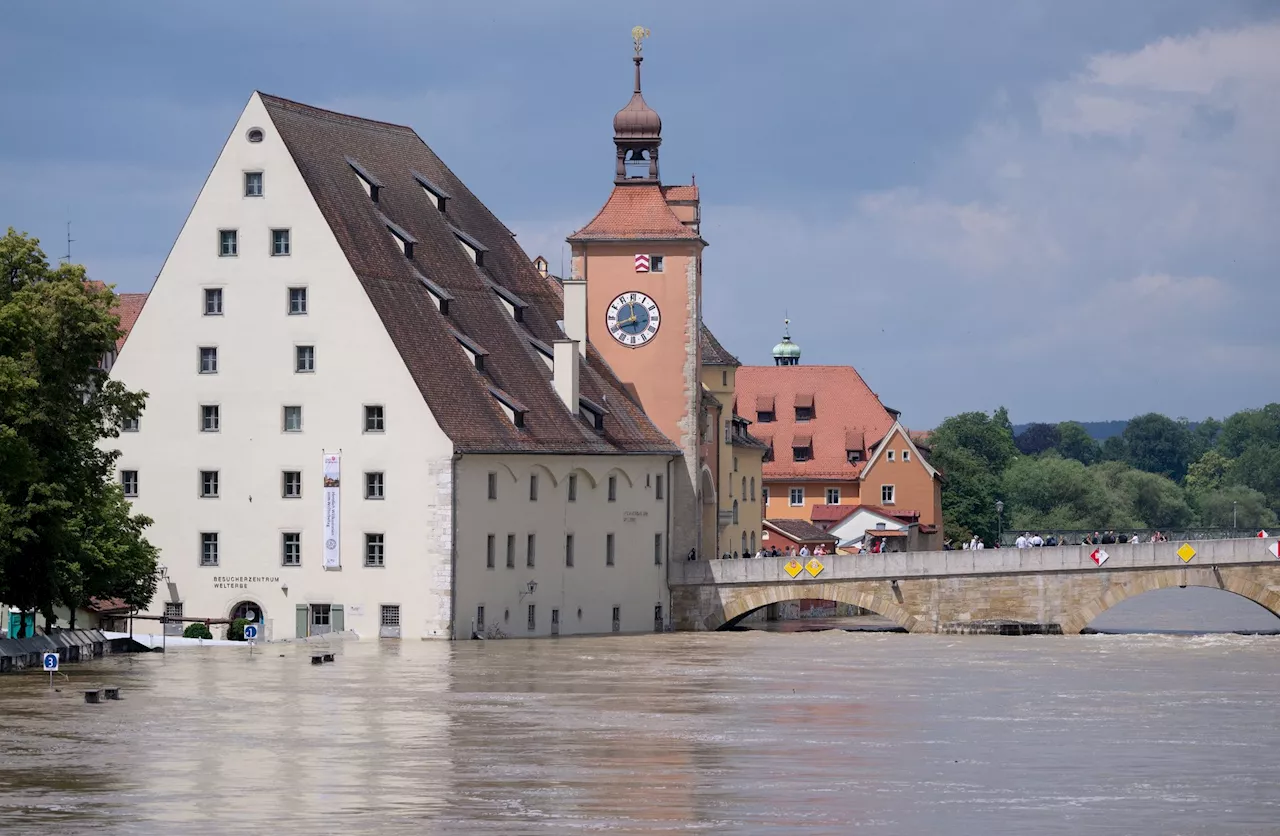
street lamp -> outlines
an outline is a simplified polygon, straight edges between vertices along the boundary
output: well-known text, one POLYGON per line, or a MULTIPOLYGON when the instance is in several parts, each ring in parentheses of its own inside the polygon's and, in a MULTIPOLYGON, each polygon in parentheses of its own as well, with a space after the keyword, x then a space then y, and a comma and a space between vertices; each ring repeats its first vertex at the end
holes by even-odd
POLYGON ((1233 530, 1237 529, 1237 501, 1233 501, 1233 530))
POLYGON ((997 537, 996 542, 997 546, 1002 545, 1001 541, 1002 535, 1002 515, 1004 508, 1004 504, 1002 500, 997 500, 995 506, 997 511, 998 519, 997 537))

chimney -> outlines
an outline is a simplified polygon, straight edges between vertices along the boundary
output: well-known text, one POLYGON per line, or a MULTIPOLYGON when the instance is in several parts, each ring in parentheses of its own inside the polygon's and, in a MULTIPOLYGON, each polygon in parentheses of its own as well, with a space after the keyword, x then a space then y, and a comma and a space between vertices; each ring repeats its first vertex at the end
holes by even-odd
POLYGON ((563 292, 564 324, 563 328, 567 338, 578 343, 579 354, 585 357, 587 341, 587 300, 586 283, 583 279, 565 279, 562 283, 563 292))
POLYGON ((579 412, 580 387, 579 382, 579 343, 575 339, 554 340, 553 347, 553 384, 557 394, 572 414, 576 416, 579 412))

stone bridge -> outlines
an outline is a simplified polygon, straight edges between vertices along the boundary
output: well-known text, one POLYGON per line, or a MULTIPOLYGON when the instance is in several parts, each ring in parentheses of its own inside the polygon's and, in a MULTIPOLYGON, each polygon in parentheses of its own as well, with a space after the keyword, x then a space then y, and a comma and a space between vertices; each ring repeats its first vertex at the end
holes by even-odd
POLYGON ((1184 543, 1104 545, 1110 557, 1099 567, 1090 557, 1093 546, 823 556, 816 574, 804 568, 793 578, 786 557, 673 562, 670 569, 673 614, 677 630, 713 630, 732 626, 748 614, 772 604, 799 599, 829 600, 857 606, 887 617, 914 634, 963 629, 966 622, 1007 621, 1038 625, 1047 632, 1080 633, 1096 616, 1126 599, 1151 590, 1171 587, 1199 586, 1222 589, 1249 599, 1280 617, 1280 560, 1275 556, 1276 538, 1193 541, 1194 554, 1188 561, 1178 554, 1184 543))

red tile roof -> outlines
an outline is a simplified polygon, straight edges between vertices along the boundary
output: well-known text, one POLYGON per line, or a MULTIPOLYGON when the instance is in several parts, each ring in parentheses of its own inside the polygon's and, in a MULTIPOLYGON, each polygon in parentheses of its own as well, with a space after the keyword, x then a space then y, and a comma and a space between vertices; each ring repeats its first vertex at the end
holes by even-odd
POLYGON ((695 185, 670 185, 661 187, 666 200, 670 202, 683 201, 695 201, 699 200, 699 188, 695 185))
POLYGON ((114 309, 120 319, 120 328, 123 333, 117 343, 117 353, 122 349, 143 308, 148 297, 147 293, 127 293, 119 294, 117 303, 114 309))
POLYGON ((562 317, 562 303, 550 281, 540 275, 507 229, 412 129, 324 110, 262 94, 264 106, 344 254, 435 419, 460 452, 507 452, 608 454, 620 452, 673 453, 678 451, 634 402, 594 347, 589 347, 580 377, 582 398, 607 406, 602 435, 563 405, 551 384, 551 374, 533 344, 549 345, 564 335, 555 322, 562 317), (348 157, 385 184, 375 205, 350 171, 348 157), (483 370, 478 370, 458 345, 457 331, 488 349, 483 370), (398 225, 417 240, 412 259, 391 241, 384 218, 398 225), (516 427, 505 414, 493 390, 528 410, 523 427, 516 427), (451 195, 441 211, 419 185, 419 175, 451 195), (487 251, 479 265, 458 244, 460 233, 481 242, 487 251), (426 279, 451 296, 447 315, 438 309, 426 279), (524 301, 520 322, 509 315, 500 295, 524 301))
POLYGON ((703 365, 740 366, 741 364, 737 357, 728 352, 703 322, 700 326, 702 361, 703 365))
POLYGON ((620 184, 615 186, 607 202, 589 223, 569 237, 568 241, 613 240, 650 240, 699 239, 698 233, 680 221, 668 205, 661 185, 620 184))
POLYGON ((759 438, 772 442, 775 460, 764 463, 764 476, 767 480, 794 479, 828 479, 851 480, 857 477, 863 464, 848 462, 846 444, 860 433, 868 445, 876 443, 893 427, 894 420, 853 367, 845 366, 801 366, 741 366, 736 375, 737 412, 750 420, 755 420, 760 406, 772 399, 776 405, 774 422, 753 424, 751 432, 759 438), (807 462, 793 462, 792 445, 795 435, 811 436, 813 457, 807 462), (813 396, 813 419, 796 423, 794 405, 806 395, 813 396))
POLYGON ((867 510, 887 518, 910 522, 916 520, 920 515, 919 511, 908 509, 889 508, 884 506, 865 504, 836 504, 834 505, 814 505, 811 510, 811 521, 816 522, 840 522, 859 510, 867 510))
POLYGON ((826 543, 837 542, 838 538, 807 521, 799 519, 768 519, 764 521, 765 527, 774 530, 795 542, 803 544, 812 543, 826 543))

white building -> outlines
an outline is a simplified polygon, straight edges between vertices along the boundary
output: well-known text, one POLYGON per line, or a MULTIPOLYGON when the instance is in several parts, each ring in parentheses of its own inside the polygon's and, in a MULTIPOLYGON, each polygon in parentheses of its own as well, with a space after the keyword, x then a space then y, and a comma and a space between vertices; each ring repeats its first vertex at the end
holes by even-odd
POLYGON ((516 636, 651 631, 666 619, 672 475, 681 453, 647 418, 585 338, 586 296, 569 292, 564 303, 500 222, 409 128, 346 116, 255 93, 231 132, 112 370, 113 377, 150 395, 140 423, 120 435, 118 469, 137 510, 156 520, 148 534, 168 572, 150 612, 220 619, 252 612, 268 637, 285 638, 348 628, 367 636, 466 638, 474 631, 516 636))

